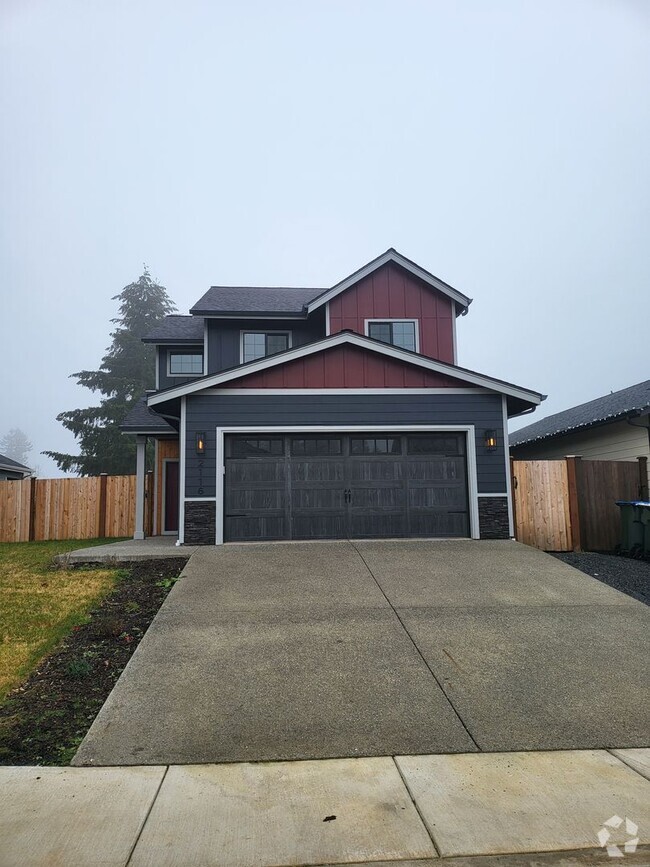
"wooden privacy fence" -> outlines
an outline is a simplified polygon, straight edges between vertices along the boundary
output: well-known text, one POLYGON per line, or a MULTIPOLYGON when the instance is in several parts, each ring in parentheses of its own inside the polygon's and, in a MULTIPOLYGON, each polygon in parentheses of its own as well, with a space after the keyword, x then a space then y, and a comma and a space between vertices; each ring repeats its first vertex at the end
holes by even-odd
MULTIPOLYGON (((101 475, 94 477, 47 479, 28 479, 21 481, 0 481, 0 542, 10 542, 124 537, 134 534, 136 475, 113 476, 101 475)), ((147 473, 145 487, 145 531, 148 535, 152 533, 153 481, 152 473, 147 473)))
POLYGON ((621 535, 621 519, 616 500, 648 499, 647 457, 639 458, 638 462, 583 460, 579 457, 569 456, 562 460, 530 461, 511 461, 515 535, 518 541, 548 551, 612 551, 619 544, 621 535))

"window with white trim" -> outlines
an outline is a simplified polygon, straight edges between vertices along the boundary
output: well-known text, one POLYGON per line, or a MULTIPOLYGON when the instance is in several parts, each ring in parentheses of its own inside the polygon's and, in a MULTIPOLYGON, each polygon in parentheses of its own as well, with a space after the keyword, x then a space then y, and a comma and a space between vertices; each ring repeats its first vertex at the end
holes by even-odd
POLYGON ((169 376, 199 376, 203 374, 203 353, 169 352, 169 376))
POLYGON ((412 351, 417 351, 417 336, 416 332, 417 324, 417 320, 370 320, 366 322, 366 334, 371 338, 401 348, 412 351))
POLYGON ((291 336, 290 332, 242 332, 242 363, 249 362, 285 351, 291 347, 291 336))

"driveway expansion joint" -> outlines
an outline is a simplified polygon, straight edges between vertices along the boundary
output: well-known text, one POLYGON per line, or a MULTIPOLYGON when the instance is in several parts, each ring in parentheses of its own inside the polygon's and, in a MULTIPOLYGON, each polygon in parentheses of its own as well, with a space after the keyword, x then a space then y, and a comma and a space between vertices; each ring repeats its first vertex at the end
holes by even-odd
POLYGON ((376 577, 362 553, 353 540, 348 540, 350 545, 354 548, 370 575, 400 624, 405 633, 446 699, 468 736, 479 752, 482 749, 465 722, 450 697, 447 691, 429 663, 422 653, 419 647, 404 622, 402 618, 376 577))

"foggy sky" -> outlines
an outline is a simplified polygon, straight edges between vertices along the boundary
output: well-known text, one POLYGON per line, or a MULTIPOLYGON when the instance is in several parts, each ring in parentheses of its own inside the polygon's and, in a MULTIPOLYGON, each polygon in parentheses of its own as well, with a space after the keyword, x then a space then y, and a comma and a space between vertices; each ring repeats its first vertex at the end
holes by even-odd
POLYGON ((514 427, 650 377, 647 364, 650 303, 650 2, 629 0, 396 2, 283 2, 210 2, 155 0, 0 0, 0 434, 20 426, 35 443, 31 461, 43 476, 60 475, 41 449, 76 451, 74 440, 54 419, 59 411, 96 404, 97 398, 67 377, 78 369, 96 369, 108 344, 116 294, 148 265, 184 314, 211 284, 330 286, 391 245, 475 300, 458 325, 459 364, 549 394, 541 408, 514 427))

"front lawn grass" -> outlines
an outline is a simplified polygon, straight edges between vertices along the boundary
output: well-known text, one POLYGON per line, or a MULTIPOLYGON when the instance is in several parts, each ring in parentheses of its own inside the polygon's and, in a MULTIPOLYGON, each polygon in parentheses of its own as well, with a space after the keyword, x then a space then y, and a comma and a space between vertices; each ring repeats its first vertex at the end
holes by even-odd
POLYGON ((73 627, 86 621, 87 613, 113 588, 121 570, 100 568, 74 569, 58 568, 52 565, 54 556, 83 547, 106 544, 107 539, 12 543, 0 543, 0 701, 35 668, 41 659, 52 650, 73 627))

